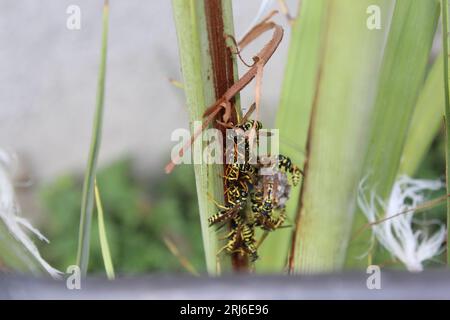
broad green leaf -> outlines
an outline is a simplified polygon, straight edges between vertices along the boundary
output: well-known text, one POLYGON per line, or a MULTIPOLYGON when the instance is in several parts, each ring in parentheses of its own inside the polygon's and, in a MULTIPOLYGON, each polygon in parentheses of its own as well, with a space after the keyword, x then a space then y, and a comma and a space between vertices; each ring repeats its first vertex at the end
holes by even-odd
MULTIPOLYGON (((368 127, 378 81, 378 72, 390 19, 391 1, 340 0, 336 1, 303 1, 302 13, 294 29, 282 98, 277 124, 280 130, 281 151, 300 164, 304 161, 305 176, 301 190, 300 197, 293 195, 288 205, 290 219, 296 221, 289 269, 293 272, 314 272, 339 270, 343 265, 353 217, 356 189, 364 162, 364 154, 367 147, 368 127), (367 13, 369 6, 379 7, 382 26, 381 30, 367 28, 367 22, 371 15, 367 13)), ((286 238, 279 241, 277 250, 287 252, 286 238)), ((273 271, 286 261, 285 256, 275 262, 273 271)))

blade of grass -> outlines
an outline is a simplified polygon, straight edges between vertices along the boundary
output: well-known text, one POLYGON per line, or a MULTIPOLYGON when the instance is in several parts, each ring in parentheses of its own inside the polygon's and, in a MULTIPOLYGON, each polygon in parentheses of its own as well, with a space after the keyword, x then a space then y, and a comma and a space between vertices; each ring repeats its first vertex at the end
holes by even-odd
POLYGON ((98 82, 96 105, 91 142, 87 166, 84 179, 81 209, 79 236, 77 258, 77 265, 80 267, 82 276, 86 276, 87 272, 89 258, 90 238, 92 215, 94 199, 94 182, 96 174, 96 167, 100 146, 103 115, 105 84, 107 48, 108 34, 109 12, 109 5, 108 0, 105 0, 103 11, 103 29, 102 34, 101 57, 98 82))
MULTIPOLYGON (((420 0, 400 0, 396 3, 380 77, 374 111, 372 116, 371 131, 369 141, 370 147, 366 156, 363 175, 367 179, 365 184, 369 191, 374 192, 383 199, 389 197, 394 182, 398 174, 401 157, 419 92, 424 82, 426 70, 439 15, 439 0, 424 1, 420 0)), ((351 242, 347 254, 347 267, 367 267, 367 261, 358 258, 370 248, 370 229, 355 240, 351 242)), ((365 216, 358 210, 353 227, 354 232, 367 222, 365 216)), ((384 258, 380 256, 378 260, 383 261, 384 258)), ((377 264, 377 258, 373 261, 377 264)))
POLYGON ((178 260, 180 264, 181 265, 191 274, 195 276, 199 276, 198 272, 189 260, 180 252, 175 244, 171 239, 167 237, 163 237, 163 240, 165 244, 169 250, 178 260))
MULTIPOLYGON (((448 25, 448 0, 442 0, 441 3, 443 35, 442 39, 443 45, 443 66, 445 107, 445 117, 446 139, 446 177, 447 193, 449 193, 450 187, 450 140, 449 136, 450 134, 450 105, 449 86, 448 53, 448 38, 449 34, 448 25)), ((447 265, 449 265, 450 259, 450 232, 447 232, 447 265)), ((450 199, 447 199, 447 229, 450 225, 450 199)))
MULTIPOLYGON (((237 79, 237 71, 233 57, 232 59, 234 66, 226 65, 227 69, 233 67, 233 72, 218 73, 217 66, 226 62, 229 59, 218 59, 222 54, 231 55, 229 50, 218 52, 219 46, 211 45, 211 41, 225 41, 223 33, 234 35, 231 0, 212 0, 206 1, 184 0, 172 0, 173 12, 178 38, 179 53, 183 78, 184 90, 186 97, 191 125, 191 133, 196 129, 192 127, 192 122, 201 120, 206 107, 210 106, 222 94, 227 90, 230 83, 225 83, 227 79, 221 79, 225 76, 237 79), (223 30, 212 28, 211 17, 207 16, 206 11, 212 8, 221 11, 221 16, 214 17, 216 23, 221 22, 223 30)), ((223 172, 223 165, 194 164, 195 175, 203 242, 208 273, 212 275, 218 274, 216 254, 218 246, 218 240, 216 231, 208 226, 207 217, 216 213, 216 206, 208 199, 208 193, 216 199, 224 199, 223 182, 220 176, 223 172)), ((200 148, 193 148, 193 159, 202 159, 204 151, 200 148)), ((229 263, 225 268, 229 268, 229 263)))
POLYGON ((111 257, 107 236, 105 224, 104 219, 104 213, 99 191, 96 179, 95 180, 95 202, 97 210, 98 216, 98 224, 99 236, 101 248, 105 269, 108 279, 113 280, 115 277, 114 269, 111 257))
POLYGON ((434 62, 419 96, 408 133, 407 138, 401 159, 399 173, 413 176, 427 153, 433 141, 442 125, 442 117, 445 104, 444 99, 444 84, 442 75, 443 65, 443 54, 441 53, 434 62))

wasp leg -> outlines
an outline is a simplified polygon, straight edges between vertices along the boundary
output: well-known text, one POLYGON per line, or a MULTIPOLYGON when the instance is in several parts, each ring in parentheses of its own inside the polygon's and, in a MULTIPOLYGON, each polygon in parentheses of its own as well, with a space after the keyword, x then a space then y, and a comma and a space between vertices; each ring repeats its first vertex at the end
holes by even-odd
POLYGON ((259 249, 259 248, 265 240, 269 234, 269 231, 267 230, 265 230, 263 234, 259 240, 258 241, 256 245, 256 248, 259 249))
MULTIPOLYGON (((220 204, 211 196, 212 195, 208 193, 208 196, 209 200, 213 202, 219 209, 227 210, 231 209, 230 208, 220 204)), ((234 203, 230 202, 232 205, 236 205, 234 203)))
POLYGON ((285 209, 282 209, 280 213, 279 214, 278 218, 275 218, 270 215, 264 220, 263 225, 263 229, 267 230, 268 231, 272 231, 277 229, 281 227, 284 222, 286 218, 285 209))
POLYGON ((224 240, 229 239, 234 235, 236 231, 235 230, 231 230, 229 233, 222 237, 217 238, 220 240, 224 240))

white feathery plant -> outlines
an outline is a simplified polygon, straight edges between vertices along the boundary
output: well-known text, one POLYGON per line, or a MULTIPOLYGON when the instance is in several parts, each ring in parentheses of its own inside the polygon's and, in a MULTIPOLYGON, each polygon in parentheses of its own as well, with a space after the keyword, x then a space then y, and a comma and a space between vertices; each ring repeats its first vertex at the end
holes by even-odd
MULTIPOLYGON (((31 225, 29 221, 19 215, 20 213, 20 207, 16 199, 13 182, 12 181, 17 168, 17 160, 15 155, 0 149, 0 218, 3 222, 12 236, 23 245, 23 246, 38 262, 53 278, 57 279, 61 277, 61 272, 49 265, 41 256, 37 248, 25 231, 30 231, 42 241, 49 243, 49 240, 31 225)), ((2 237, 0 237, 0 241, 3 241, 2 237)))
POLYGON ((366 195, 366 189, 364 185, 366 179, 361 180, 358 190, 358 196, 357 200, 359 206, 371 225, 373 240, 377 240, 388 252, 402 262, 410 272, 419 272, 423 270, 423 262, 430 259, 442 252, 442 245, 446 236, 446 230, 443 224, 436 220, 428 221, 426 225, 413 220, 413 216, 416 208, 425 201, 424 192, 438 190, 445 186, 443 182, 439 180, 433 180, 413 179, 407 176, 401 176, 395 183, 393 187, 387 204, 372 190, 368 199, 366 195), (430 224, 434 224, 438 226, 438 230, 431 235, 428 228, 430 224), (385 216, 380 216, 379 212, 384 212, 385 216), (379 223, 375 223, 381 218, 384 220, 379 223))

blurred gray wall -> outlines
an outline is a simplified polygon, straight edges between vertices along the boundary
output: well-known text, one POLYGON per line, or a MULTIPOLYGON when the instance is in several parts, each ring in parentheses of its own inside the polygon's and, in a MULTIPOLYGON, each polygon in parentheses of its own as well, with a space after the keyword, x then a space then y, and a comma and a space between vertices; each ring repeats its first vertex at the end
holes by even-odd
MULTIPOLYGON (((87 159, 95 100, 100 47, 102 0, 0 0, 0 147, 15 151, 21 156, 36 184, 42 183, 70 170, 83 171, 87 159), (81 30, 70 30, 66 28, 67 10, 68 5, 78 5, 81 9, 81 30)), ((138 169, 149 174, 162 174, 163 166, 168 159, 172 145, 170 134, 175 128, 187 127, 188 121, 183 92, 170 84, 167 78, 181 79, 177 49, 177 39, 169 0, 111 0, 109 45, 104 124, 100 164, 129 153, 135 159, 138 169)), ((289 38, 289 28, 283 16, 279 16, 275 19, 284 26, 286 31, 284 42, 264 70, 262 117, 268 125, 272 124, 278 102, 289 38)), ((237 36, 242 35, 248 28, 262 2, 258 0, 233 0, 237 36)), ((244 91, 242 102, 247 106, 252 101, 253 89, 252 85, 244 91)), ((244 52, 249 59, 265 41, 260 41, 244 52)), ((294 14, 296 1, 287 1, 294 14)))

